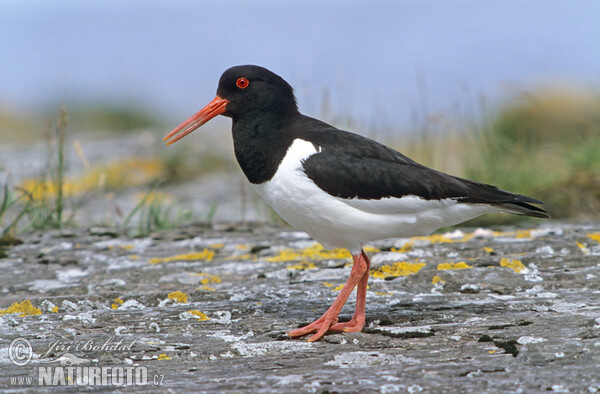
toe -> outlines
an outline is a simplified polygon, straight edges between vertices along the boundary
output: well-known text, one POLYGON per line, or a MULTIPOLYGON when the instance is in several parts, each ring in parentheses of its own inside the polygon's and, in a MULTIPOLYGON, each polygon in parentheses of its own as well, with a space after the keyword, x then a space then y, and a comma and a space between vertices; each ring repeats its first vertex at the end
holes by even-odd
POLYGON ((324 319, 324 316, 321 316, 320 318, 305 326, 292 331, 288 332, 288 336, 292 337, 297 337, 305 335, 315 331, 318 331, 324 319))
POLYGON ((331 331, 354 332, 358 332, 362 330, 364 326, 364 319, 356 318, 353 317, 350 321, 346 322, 338 323, 331 326, 329 330, 331 331))

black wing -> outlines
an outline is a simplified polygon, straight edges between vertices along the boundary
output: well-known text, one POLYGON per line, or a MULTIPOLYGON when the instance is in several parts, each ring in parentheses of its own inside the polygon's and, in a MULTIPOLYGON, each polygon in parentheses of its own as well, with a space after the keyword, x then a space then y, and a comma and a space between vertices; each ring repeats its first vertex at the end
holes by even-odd
POLYGON ((549 217, 544 210, 530 204, 542 204, 538 200, 525 196, 503 191, 493 186, 475 182, 450 175, 431 169, 386 146, 359 135, 339 130, 315 119, 305 118, 303 130, 311 130, 307 132, 300 132, 299 138, 308 140, 318 147, 319 153, 310 156, 304 163, 304 172, 318 186, 331 195, 343 198, 378 199, 389 197, 417 196, 427 200, 453 199, 459 202, 496 205, 518 214, 539 217, 549 217))

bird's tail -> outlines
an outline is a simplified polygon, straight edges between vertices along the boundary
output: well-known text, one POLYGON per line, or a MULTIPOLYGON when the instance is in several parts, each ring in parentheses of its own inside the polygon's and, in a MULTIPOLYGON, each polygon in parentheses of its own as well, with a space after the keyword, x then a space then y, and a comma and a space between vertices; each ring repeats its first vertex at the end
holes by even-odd
POLYGON ((542 218, 550 218, 545 210, 532 204, 543 204, 543 202, 530 197, 501 190, 494 186, 475 182, 459 178, 455 178, 461 181, 467 187, 467 191, 465 197, 459 197, 457 200, 461 202, 476 203, 481 203, 490 205, 504 212, 520 215, 542 218))
POLYGON ((522 196, 518 196, 523 198, 520 200, 507 202, 496 205, 503 211, 514 214, 534 217, 541 218, 548 218, 550 217, 544 209, 538 207, 531 204, 532 203, 541 204, 541 202, 537 200, 528 197, 522 196))

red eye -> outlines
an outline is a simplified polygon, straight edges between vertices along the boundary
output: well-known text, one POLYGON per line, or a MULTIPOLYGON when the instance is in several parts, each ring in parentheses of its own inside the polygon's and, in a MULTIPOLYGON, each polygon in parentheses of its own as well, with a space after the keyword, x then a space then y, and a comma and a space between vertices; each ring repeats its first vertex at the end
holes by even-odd
POLYGON ((249 86, 249 82, 247 78, 241 77, 242 78, 238 78, 236 82, 236 86, 241 89, 244 89, 248 87, 249 86))

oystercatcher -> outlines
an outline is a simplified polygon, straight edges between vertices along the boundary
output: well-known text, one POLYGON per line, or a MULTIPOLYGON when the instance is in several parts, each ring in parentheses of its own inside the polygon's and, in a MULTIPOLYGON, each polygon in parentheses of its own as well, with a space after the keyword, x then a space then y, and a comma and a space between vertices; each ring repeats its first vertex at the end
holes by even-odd
POLYGON ((365 325, 365 304, 370 262, 362 246, 374 240, 427 234, 438 228, 457 224, 486 213, 504 212, 541 218, 549 217, 544 210, 531 204, 542 204, 538 200, 433 170, 384 145, 359 135, 345 131, 299 113, 292 87, 281 77, 262 67, 251 65, 231 67, 222 74, 217 90, 217 95, 210 103, 164 137, 168 145, 184 137, 217 115, 223 115, 231 118, 235 154, 241 169, 262 198, 288 223, 312 236, 326 248, 341 247, 351 251, 353 262, 350 277, 329 309, 313 323, 287 333, 292 338, 315 332, 308 340, 317 341, 328 331, 357 332, 365 325), (338 322, 338 314, 357 284, 357 295, 354 315, 349 322, 338 322))

